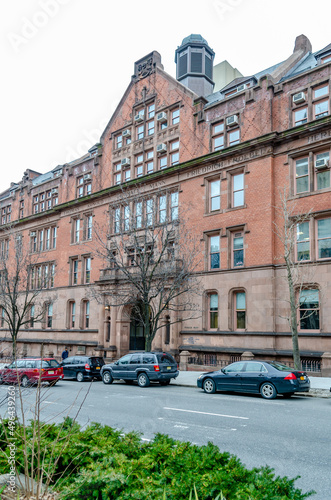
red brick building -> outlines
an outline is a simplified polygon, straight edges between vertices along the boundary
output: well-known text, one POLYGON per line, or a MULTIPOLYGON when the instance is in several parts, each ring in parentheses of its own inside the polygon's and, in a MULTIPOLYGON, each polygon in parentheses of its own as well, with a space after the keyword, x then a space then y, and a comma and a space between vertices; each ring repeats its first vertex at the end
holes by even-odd
MULTIPOLYGON (((95 300, 91 291, 105 282, 104 265, 93 251, 96 227, 103 228, 110 238, 116 231, 116 223, 124 217, 118 202, 122 186, 139 186, 153 202, 156 218, 161 216, 161 210, 171 211, 176 203, 189 214, 188 223, 202 249, 200 318, 171 325, 170 334, 161 330, 154 340, 154 347, 170 351, 194 364, 217 365, 223 360, 230 361, 250 352, 255 356, 289 361, 292 347, 289 323, 288 289, 282 242, 276 237, 276 229, 282 226, 282 215, 278 210, 285 187, 288 205, 292 215, 309 214, 298 226, 292 256, 294 262, 301 262, 306 273, 298 294, 298 316, 300 349, 306 368, 324 366, 326 374, 331 350, 331 193, 329 160, 331 143, 330 90, 331 62, 331 44, 315 53, 305 35, 297 36, 293 53, 286 60, 255 75, 238 77, 219 91, 213 92, 213 52, 201 35, 190 35, 176 50, 177 80, 164 71, 159 53, 152 52, 134 64, 134 75, 99 141, 84 157, 60 166, 45 174, 26 170, 22 180, 0 195, 1 213, 0 244, 11 256, 11 240, 7 244, 9 226, 22 233, 31 254, 37 257, 36 276, 53 275, 46 289, 42 290, 38 298, 45 310, 44 319, 20 330, 19 352, 38 355, 41 341, 47 350, 59 357, 66 344, 72 354, 78 352, 99 353, 112 359, 130 351, 130 315, 125 308, 107 308, 95 300), (307 308, 313 312, 305 316, 307 308)), ((8 348, 8 333, 3 319, 0 324, 1 350, 8 348)), ((145 217, 147 206, 141 208, 145 217)))

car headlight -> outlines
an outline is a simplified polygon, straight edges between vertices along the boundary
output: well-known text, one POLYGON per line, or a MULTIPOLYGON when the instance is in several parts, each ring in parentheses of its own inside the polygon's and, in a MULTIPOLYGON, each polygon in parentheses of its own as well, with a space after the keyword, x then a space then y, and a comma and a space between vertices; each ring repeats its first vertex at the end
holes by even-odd
POLYGON ((198 378, 198 380, 202 378, 203 378, 204 374, 201 374, 198 378))

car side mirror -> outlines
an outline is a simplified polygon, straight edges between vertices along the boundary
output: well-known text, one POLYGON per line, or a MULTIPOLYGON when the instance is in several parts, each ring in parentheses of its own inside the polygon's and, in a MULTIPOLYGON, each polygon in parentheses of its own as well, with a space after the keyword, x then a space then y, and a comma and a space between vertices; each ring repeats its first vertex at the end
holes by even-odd
POLYGON ((224 374, 226 374, 225 368, 224 370, 222 367, 221 372, 224 374))
POLYGON ((118 365, 119 363, 120 362, 116 361, 115 360, 114 365, 118 365))
POLYGON ((3 368, 5 369, 8 368, 9 365, 5 364, 3 368))

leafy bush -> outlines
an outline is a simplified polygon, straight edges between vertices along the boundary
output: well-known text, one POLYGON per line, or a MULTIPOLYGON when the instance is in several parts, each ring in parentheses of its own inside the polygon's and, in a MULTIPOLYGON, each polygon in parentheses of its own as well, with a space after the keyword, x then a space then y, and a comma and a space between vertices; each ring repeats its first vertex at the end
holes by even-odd
MULTIPOLYGON (((246 469, 237 457, 223 452, 210 442, 205 446, 198 446, 185 442, 176 441, 166 435, 157 434, 152 442, 146 443, 141 441, 139 434, 133 432, 125 435, 119 431, 96 423, 83 430, 69 419, 63 425, 43 424, 40 445, 45 451, 45 468, 52 457, 61 455, 53 472, 57 490, 61 492, 63 498, 69 500, 186 500, 190 499, 213 500, 218 496, 227 500, 302 500, 309 497, 312 493, 303 493, 294 486, 295 479, 276 477, 269 467, 256 468, 251 470, 246 469), (70 439, 66 439, 70 428, 70 439)), ((31 447, 24 450, 21 439, 22 429, 17 424, 17 463, 19 471, 23 473, 22 460, 24 451, 31 456, 31 447)), ((0 473, 5 473, 8 466, 5 453, 0 453, 0 473)), ((5 450, 5 437, 0 425, 0 449, 5 450)), ((32 429, 27 427, 27 432, 32 435, 32 429)))

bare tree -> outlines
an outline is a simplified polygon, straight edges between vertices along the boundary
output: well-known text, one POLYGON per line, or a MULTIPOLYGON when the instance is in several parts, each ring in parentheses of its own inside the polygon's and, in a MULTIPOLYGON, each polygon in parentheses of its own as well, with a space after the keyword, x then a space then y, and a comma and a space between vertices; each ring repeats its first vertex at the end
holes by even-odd
POLYGON ((135 190, 123 190, 112 208, 110 231, 106 232, 96 228, 97 246, 95 251, 105 264, 100 281, 104 303, 114 306, 127 305, 131 308, 131 317, 137 320, 144 329, 146 350, 150 350, 154 338, 157 332, 163 325, 163 320, 166 315, 170 324, 198 317, 199 308, 193 299, 193 295, 202 295, 198 276, 201 250, 195 236, 189 232, 184 221, 184 214, 179 211, 178 191, 161 191, 152 195, 144 195, 140 188, 135 190))
POLYGON ((298 332, 299 322, 313 316, 317 312, 313 308, 305 308, 305 301, 307 306, 309 301, 309 290, 315 290, 316 286, 313 282, 315 268, 314 264, 310 264, 309 239, 305 239, 304 231, 311 218, 311 211, 304 213, 299 213, 295 204, 289 202, 287 189, 284 189, 280 194, 280 204, 276 209, 276 213, 280 222, 274 222, 274 232, 281 243, 281 258, 285 261, 286 277, 289 294, 289 313, 286 317, 291 330, 294 365, 296 369, 301 369, 301 365, 298 332), (303 297, 302 290, 308 290, 308 297, 303 297), (300 309, 300 318, 297 310, 300 309))
POLYGON ((14 226, 5 228, 1 233, 0 238, 0 301, 1 315, 0 320, 3 326, 7 326, 10 336, 12 344, 12 355, 16 356, 17 342, 18 336, 21 329, 28 326, 32 326, 33 322, 40 321, 44 316, 44 311, 43 304, 37 298, 43 289, 48 288, 53 281, 54 277, 54 267, 51 263, 40 264, 40 254, 31 254, 29 242, 25 240, 21 232, 16 230, 14 226))

